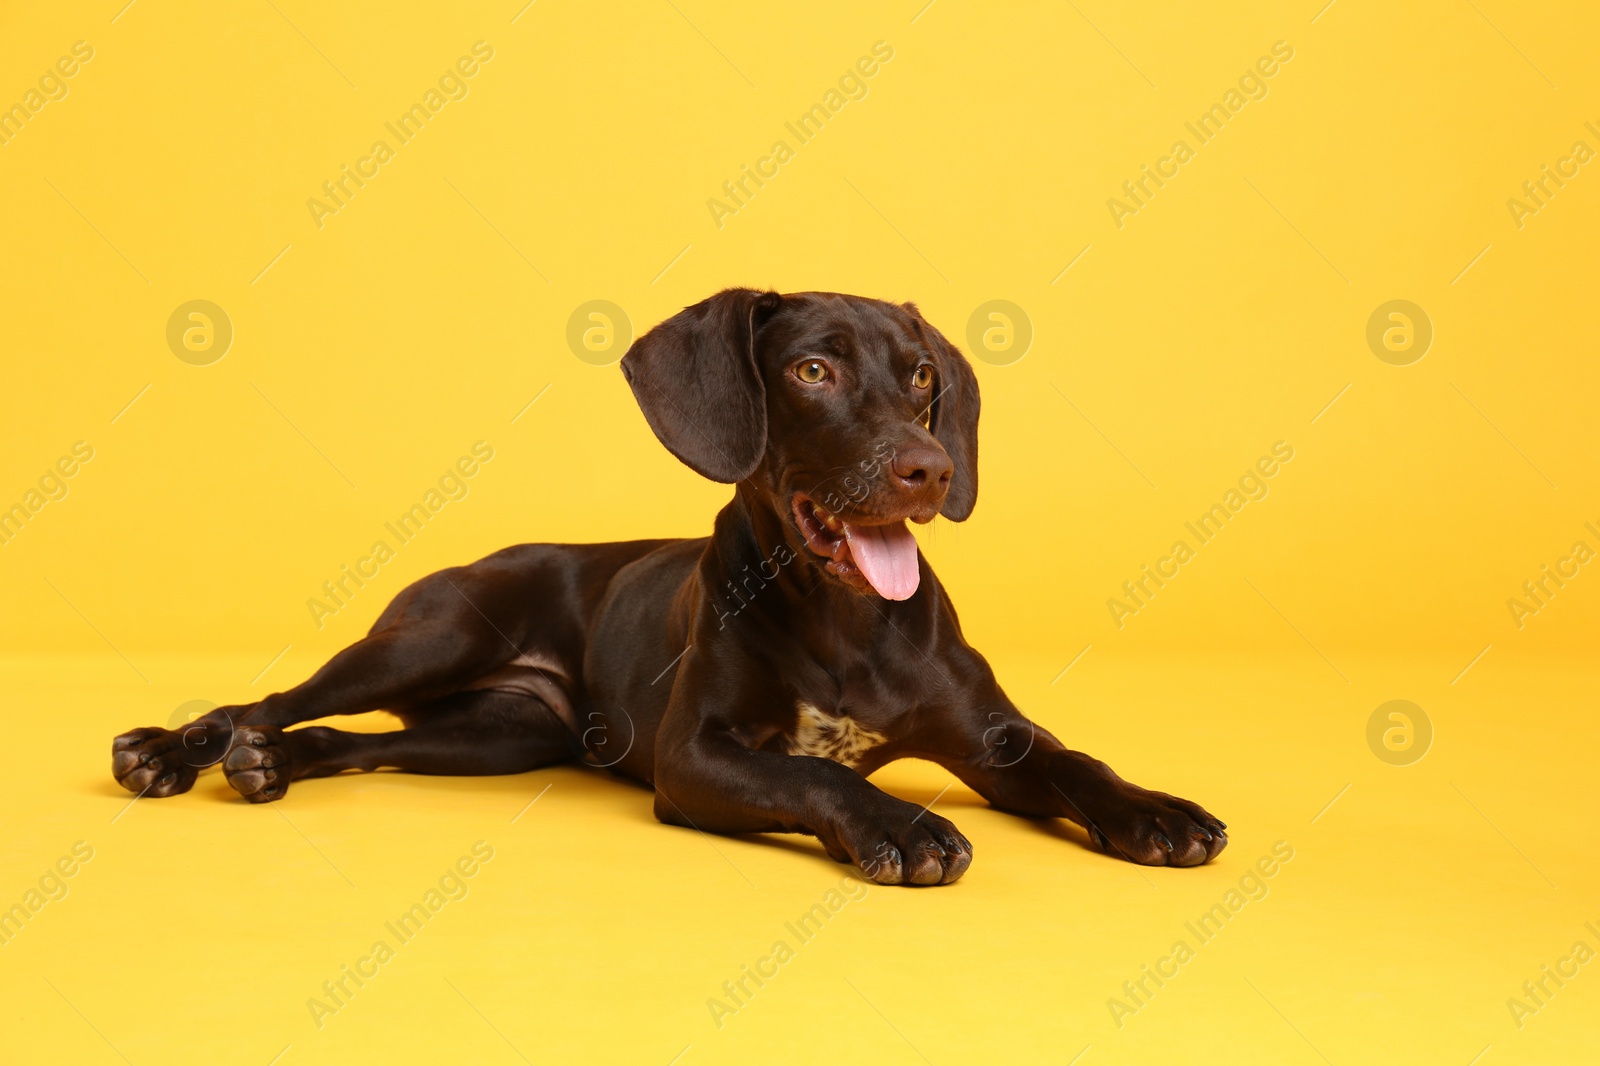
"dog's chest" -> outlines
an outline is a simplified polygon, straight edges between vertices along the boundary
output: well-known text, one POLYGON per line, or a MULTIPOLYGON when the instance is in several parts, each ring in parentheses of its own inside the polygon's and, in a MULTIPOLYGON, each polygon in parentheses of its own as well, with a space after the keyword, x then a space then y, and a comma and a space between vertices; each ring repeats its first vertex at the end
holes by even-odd
POLYGON ((802 702, 797 705, 797 721, 786 737, 786 751, 792 755, 809 755, 828 759, 854 768, 866 753, 887 740, 886 736, 867 728, 848 715, 832 715, 811 704, 802 702))

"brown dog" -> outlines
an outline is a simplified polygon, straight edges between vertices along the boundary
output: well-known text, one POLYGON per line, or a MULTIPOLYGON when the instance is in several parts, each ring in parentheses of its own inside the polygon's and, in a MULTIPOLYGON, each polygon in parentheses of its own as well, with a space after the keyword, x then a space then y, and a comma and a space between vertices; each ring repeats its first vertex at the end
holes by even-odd
POLYGON ((131 791, 162 797, 187 791, 201 766, 221 761, 232 786, 252 802, 280 799, 293 779, 384 767, 433 774, 509 774, 578 758, 653 785, 660 820, 719 833, 790 832, 814 834, 832 857, 885 884, 948 884, 968 869, 973 848, 949 820, 873 787, 866 776, 894 759, 914 756, 937 762, 997 807, 1027 816, 1062 816, 1084 826, 1101 849, 1139 864, 1188 866, 1205 862, 1226 847, 1225 825, 1195 803, 1135 786, 1026 719, 1000 690, 986 661, 963 640, 955 612, 904 523, 967 519, 977 499, 978 384, 963 356, 911 306, 835 294, 728 290, 681 312, 636 341, 621 366, 651 427, 670 452, 703 476, 737 486, 708 538, 585 545, 521 545, 422 579, 396 596, 365 639, 341 652, 305 683, 252 704, 219 708, 182 731, 142 728, 115 738, 113 773, 131 791), (391 709, 407 727, 384 735, 288 727, 320 717, 391 709))

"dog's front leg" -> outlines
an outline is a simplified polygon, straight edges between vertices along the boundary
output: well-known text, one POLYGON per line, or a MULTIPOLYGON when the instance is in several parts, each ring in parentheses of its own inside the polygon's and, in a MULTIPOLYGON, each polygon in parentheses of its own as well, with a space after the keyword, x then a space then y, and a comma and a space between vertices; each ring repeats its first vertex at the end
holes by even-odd
POLYGON ((950 821, 924 808, 884 793, 846 766, 819 757, 761 752, 744 747, 727 734, 701 733, 676 749, 658 749, 655 812, 662 822, 718 833, 792 832, 816 835, 832 859, 856 865, 867 878, 882 884, 946 884, 958 879, 971 863, 972 846, 950 821))
POLYGON ((881 791, 849 767, 824 758, 756 750, 741 741, 742 731, 730 723, 754 721, 751 714, 699 695, 718 690, 680 677, 657 741, 654 778, 656 816, 665 823, 718 833, 791 832, 815 835, 833 859, 856 865, 866 877, 880 884, 943 885, 957 880, 971 863, 972 846, 950 821, 924 808, 881 791))
POLYGON ((1064 817, 1085 828, 1093 842, 1107 854, 1144 865, 1192 866, 1202 864, 1221 852, 1227 844, 1226 825, 1197 803, 1164 793, 1144 789, 1120 777, 1107 764, 1082 752, 1070 750, 1046 730, 1022 715, 995 685, 962 708, 945 712, 929 732, 937 737, 932 756, 995 807, 1029 817, 1064 817))

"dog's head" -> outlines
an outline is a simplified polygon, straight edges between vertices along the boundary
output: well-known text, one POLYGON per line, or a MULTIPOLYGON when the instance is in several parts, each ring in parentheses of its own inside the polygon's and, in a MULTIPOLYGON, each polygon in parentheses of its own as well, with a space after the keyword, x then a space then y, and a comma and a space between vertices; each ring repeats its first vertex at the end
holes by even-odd
POLYGON ((964 357, 913 306, 829 293, 788 294, 733 288, 690 307, 636 340, 621 367, 651 428, 669 451, 697 472, 718 482, 748 484, 782 516, 794 546, 843 583, 893 599, 909 598, 918 586, 917 547, 904 521, 930 522, 938 513, 958 522, 970 514, 977 498, 977 381, 964 357))

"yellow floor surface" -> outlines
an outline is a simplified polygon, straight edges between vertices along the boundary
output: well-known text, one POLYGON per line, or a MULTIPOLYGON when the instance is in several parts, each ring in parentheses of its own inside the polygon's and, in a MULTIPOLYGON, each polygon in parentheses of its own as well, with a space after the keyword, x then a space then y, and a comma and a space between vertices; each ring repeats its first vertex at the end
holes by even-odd
POLYGON ((430 4, 56 0, 0 9, 0 761, 0 1064, 901 1064, 1600 1065, 1600 852, 1595 839, 1600 578, 1576 577, 1600 552, 1600 301, 1600 4, 1485 0, 1244 2, 464 0, 430 4), (249 807, 212 770, 188 796, 132 802, 109 775, 114 734, 171 721, 190 701, 242 702, 297 682, 362 633, 410 581, 514 543, 705 535, 731 491, 694 475, 658 444, 616 365, 636 337, 721 289, 742 286, 907 300, 971 359, 982 393, 981 497, 971 521, 918 527, 919 544, 1016 703, 1135 782, 1200 801, 1231 824, 1231 847, 1201 870, 1141 869, 1091 851, 1077 828, 1004 816, 928 764, 892 765, 874 780, 955 820, 977 848, 970 872, 946 889, 861 888, 808 838, 715 839, 655 822, 648 791, 575 767, 486 780, 378 774, 296 783, 282 803, 249 807))
MULTIPOLYGON (((10 661, 0 673, 9 733, 0 753, 0 904, 39 905, 0 948, 0 1058, 7 1062, 525 1062, 742 1063, 1174 1062, 1527 1064, 1596 1062, 1600 1003, 1600 865, 1592 838, 1595 675, 1497 653, 1457 678, 1461 663, 1343 661, 1336 672, 1286 632, 1284 644, 1253 658, 1189 660, 1090 653, 1052 684, 1063 663, 995 657, 1003 682, 1044 723, 1140 782, 1201 800, 1231 824, 1231 845, 1215 864, 1193 870, 1140 869, 1089 851, 1077 829, 994 812, 932 765, 901 762, 873 779, 952 818, 975 843, 976 861, 959 884, 939 889, 864 887, 804 837, 713 838, 655 823, 647 791, 573 767, 490 779, 437 779, 386 773, 301 782, 277 805, 245 806, 213 770, 185 797, 131 802, 109 777, 110 737, 133 725, 162 723, 189 698, 242 696, 259 664, 227 659, 141 660, 148 687, 119 658, 10 661), (1370 714, 1393 697, 1413 700, 1433 727, 1430 751, 1410 766, 1381 762, 1366 742, 1370 714)), ((292 659, 273 668, 284 683, 314 663, 292 659)))

